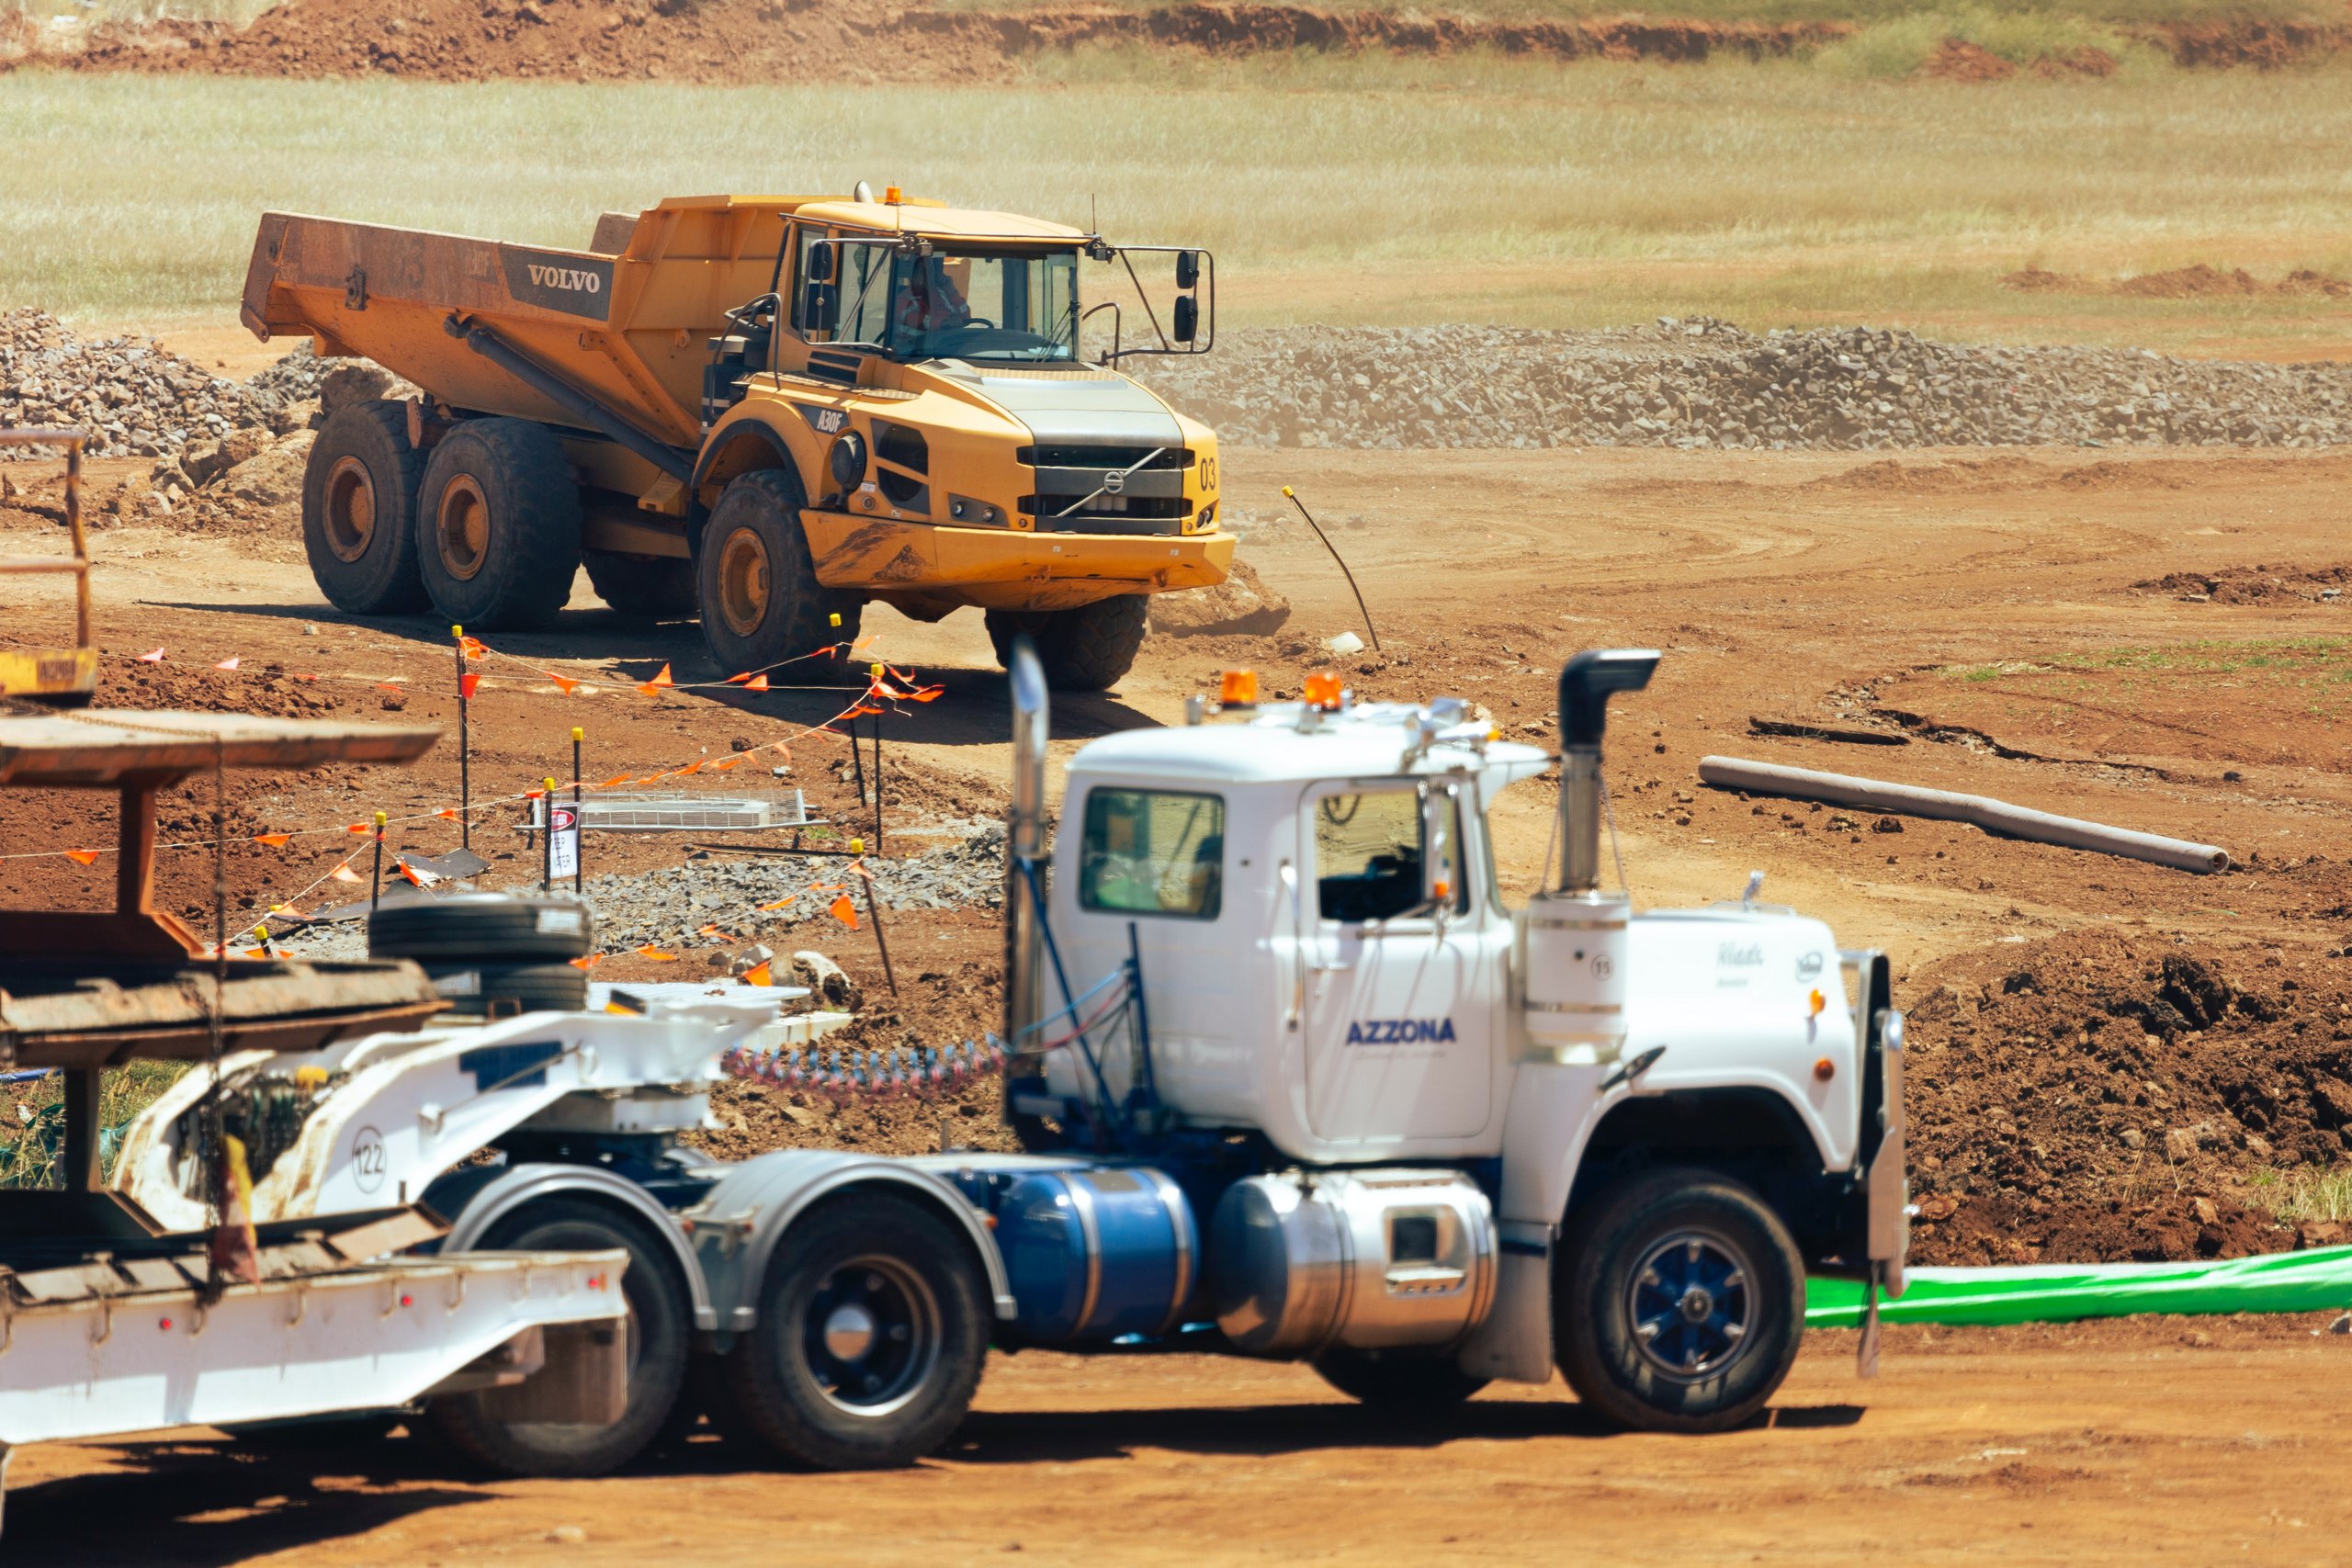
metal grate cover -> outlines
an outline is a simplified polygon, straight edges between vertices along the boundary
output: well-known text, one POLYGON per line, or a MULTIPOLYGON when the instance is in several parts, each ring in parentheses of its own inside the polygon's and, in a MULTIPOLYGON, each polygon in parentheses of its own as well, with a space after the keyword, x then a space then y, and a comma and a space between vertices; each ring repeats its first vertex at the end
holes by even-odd
MULTIPOLYGON (((804 793, 797 788, 788 796, 761 797, 700 796, 672 793, 604 795, 584 799, 580 806, 582 828, 594 831, 752 831, 814 826, 807 813, 804 793)), ((545 799, 530 802, 530 816, 523 829, 529 832, 545 827, 545 799)), ((558 804, 569 804, 559 786, 558 804)))

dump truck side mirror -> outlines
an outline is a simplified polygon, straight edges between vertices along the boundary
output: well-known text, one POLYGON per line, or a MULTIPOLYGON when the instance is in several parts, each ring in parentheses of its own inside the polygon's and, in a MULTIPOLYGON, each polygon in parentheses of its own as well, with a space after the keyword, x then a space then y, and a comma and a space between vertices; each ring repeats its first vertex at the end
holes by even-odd
POLYGON ((1197 287, 1200 280, 1200 260, 1198 253, 1187 250, 1178 252, 1176 263, 1176 284, 1179 288, 1190 290, 1197 287))
POLYGON ((1181 296, 1174 301, 1171 322, 1170 336, 1175 343, 1189 344, 1195 340, 1198 323, 1198 308, 1195 299, 1189 296, 1181 296))
POLYGON ((803 273, 804 282, 810 285, 830 284, 837 282, 840 255, 838 244, 824 241, 806 242, 807 258, 803 273))

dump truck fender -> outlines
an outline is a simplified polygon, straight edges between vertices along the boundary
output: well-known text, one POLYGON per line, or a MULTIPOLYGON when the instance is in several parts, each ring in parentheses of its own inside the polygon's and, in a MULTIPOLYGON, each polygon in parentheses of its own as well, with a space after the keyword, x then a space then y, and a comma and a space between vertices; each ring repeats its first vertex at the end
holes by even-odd
POLYGON ((766 467, 789 468, 805 480, 808 469, 791 449, 786 438, 756 411, 738 411, 732 418, 721 422, 707 439, 693 471, 692 487, 697 489, 711 479, 715 470, 729 479, 739 473, 766 467), (760 456, 751 457, 745 449, 754 449, 760 456))
POLYGON ((758 1300, 770 1260, 797 1221, 819 1208, 827 1199, 848 1190, 885 1192, 918 1202, 946 1219, 966 1236, 983 1272, 997 1318, 1009 1320, 1016 1310, 1003 1261, 980 1215, 950 1182, 928 1171, 892 1160, 839 1151, 800 1149, 776 1151, 740 1165, 718 1183, 703 1201, 682 1216, 709 1283, 716 1332, 726 1334, 749 1329, 757 1323, 758 1300))
POLYGON ((611 1205, 647 1223, 666 1242, 685 1279, 697 1330, 707 1331, 712 1325, 711 1295, 697 1258, 673 1215, 641 1187, 610 1171, 592 1167, 538 1163, 518 1165, 477 1186, 463 1170, 427 1190, 424 1201, 439 1210, 444 1203, 460 1205, 438 1250, 445 1254, 474 1249, 498 1222, 536 1201, 555 1196, 583 1198, 611 1205))

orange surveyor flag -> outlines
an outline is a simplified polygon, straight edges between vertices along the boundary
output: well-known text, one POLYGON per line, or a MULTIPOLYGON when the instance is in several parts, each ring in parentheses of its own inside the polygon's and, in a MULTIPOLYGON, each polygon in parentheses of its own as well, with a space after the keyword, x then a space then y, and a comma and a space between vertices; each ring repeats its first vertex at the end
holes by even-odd
POLYGON ((94 863, 98 857, 100 852, 88 850, 69 850, 64 852, 67 858, 85 866, 94 863))
POLYGON ((550 671, 546 672, 548 678, 558 688, 560 692, 568 694, 573 692, 580 682, 575 680, 570 679, 550 671))
POLYGON ((771 689, 768 678, 763 672, 752 677, 745 687, 747 691, 763 693, 771 689))
POLYGON ((351 883, 359 883, 365 879, 349 870, 347 863, 336 866, 330 874, 335 880, 351 883))
POLYGON ((751 672, 743 672, 727 678, 725 684, 741 684, 750 682, 753 677, 751 672))
POLYGON ((847 873, 859 875, 870 882, 875 880, 875 874, 860 862, 853 862, 846 869, 847 873))
POLYGON ((154 649, 135 657, 139 661, 154 662, 164 661, 165 653, 164 648, 159 647, 154 649))
POLYGON ((408 864, 404 860, 398 860, 396 863, 396 869, 413 885, 422 887, 425 886, 424 882, 408 864))
POLYGON ((457 819, 461 816, 458 808, 448 807, 436 809, 435 816, 439 818, 453 819, 457 819))
POLYGON ((795 898, 790 897, 758 906, 759 910, 763 912, 772 911, 788 907, 795 902, 795 898))
POLYGON ((603 953, 592 953, 582 957, 576 957, 568 961, 572 966, 586 970, 591 969, 601 961, 603 953))
POLYGON ((278 832, 254 836, 253 841, 273 847, 283 847, 290 840, 291 833, 278 832))
POLYGON ((485 657, 488 650, 483 643, 470 636, 461 636, 458 639, 459 646, 468 660, 479 660, 485 657))
POLYGON ((640 956, 658 961, 675 961, 677 954, 664 951, 649 942, 633 950, 640 956))
POLYGON ((848 895, 844 892, 835 898, 830 908, 830 912, 851 930, 859 929, 856 912, 848 895))
POLYGON ((773 985, 771 964, 770 961, 763 961, 741 976, 746 984, 761 987, 769 987, 773 985))
POLYGON ((629 775, 623 774, 605 780, 595 787, 601 788, 611 788, 630 782, 629 775))
POLYGON ((240 657, 232 656, 216 663, 213 667, 218 670, 228 671, 236 671, 240 665, 240 657))
POLYGON ((697 930, 697 934, 708 938, 731 942, 741 940, 730 935, 714 923, 707 923, 697 930))
POLYGON ((666 662, 648 684, 662 688, 670 688, 674 685, 670 663, 666 662))

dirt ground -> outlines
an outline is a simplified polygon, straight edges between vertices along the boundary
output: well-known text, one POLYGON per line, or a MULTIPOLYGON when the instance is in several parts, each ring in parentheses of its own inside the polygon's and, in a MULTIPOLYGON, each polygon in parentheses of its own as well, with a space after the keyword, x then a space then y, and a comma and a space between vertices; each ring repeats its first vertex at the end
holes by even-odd
MULTIPOLYGON (((2290 1247, 2301 1238, 2247 1202, 2263 1168, 2338 1162, 2352 1107, 2346 1019, 2352 883, 2342 849, 2352 652, 2341 519, 2352 456, 2232 454, 1310 453, 1234 450, 1227 494, 1246 552, 1295 613, 1270 637, 1154 641, 1117 694, 1057 701, 1055 756, 1113 728, 1170 721, 1221 666, 1248 662, 1277 694, 1328 660, 1320 639, 1362 626, 1344 581, 1277 491, 1294 484, 1354 567, 1383 644, 1342 664, 1366 695, 1465 695, 1512 734, 1545 739, 1558 663, 1578 646, 1648 644, 1668 651, 1656 686, 1617 706, 1610 771, 1627 874, 1644 905, 1731 897, 1759 866, 1766 891, 1895 956, 1899 999, 1918 1013, 1916 1115, 1936 1134, 1922 1255, 1979 1261, 1993 1228, 2018 1257, 2207 1251, 2198 1201, 2213 1205, 2218 1250, 2290 1247), (2242 869, 2204 877, 1912 819, 1887 832, 1873 820, 1706 789, 1695 764, 1716 752, 1935 784, 2223 845, 2242 869), (2160 1014, 2172 956, 2218 976, 2195 1016, 2160 1014), (1899 746, 1752 733, 1751 718, 1881 733, 1899 746), (2109 1241, 2069 1224, 2095 1196, 2109 1241)), ((1707 1441, 1600 1436, 1558 1391, 1487 1396, 1447 1431, 1398 1430, 1330 1399, 1306 1371, 1195 1360, 999 1359, 969 1429, 938 1461, 894 1476, 774 1476, 713 1444, 593 1485, 454 1480, 400 1446, 347 1466, 243 1457, 204 1441, 33 1450, 12 1471, 11 1561, 98 1562, 89 1521, 136 1522, 137 1562, 746 1561, 816 1546, 823 1561, 943 1562, 1011 1551, 1124 1561, 1221 1556, 1378 1562, 1440 1554, 1526 1561, 1561 1549, 1773 1560, 1881 1545, 1930 1560, 2329 1562, 2346 1526, 2347 1433, 2320 1319, 1894 1335, 1883 1381, 1852 1382, 1849 1337, 1819 1335, 1765 1428, 1707 1441)), ((107 699, 455 722, 448 628, 420 620, 356 626, 322 605, 291 537, 198 536, 147 523, 101 530, 94 545, 107 699)), ((554 632, 501 638, 471 714, 477 799, 567 770, 571 724, 588 728, 591 779, 723 760, 819 724, 844 705, 842 691, 629 690, 668 662, 679 682, 716 682, 692 626, 635 628, 598 608, 582 585, 554 632), (602 688, 563 696, 548 670, 602 688)), ((946 691, 887 720, 894 832, 1000 810, 1008 712, 977 616, 922 627, 874 611, 870 653, 946 691)), ((283 848, 242 842, 229 864, 238 920, 297 893, 350 851, 345 827, 386 809, 397 848, 454 844, 455 754, 446 743, 417 769, 232 780, 232 832, 308 832, 283 848)), ((995 930, 980 913, 907 914, 889 927, 903 994, 877 1032, 966 1032, 989 1019, 995 930)), ((112 873, 53 852, 108 841, 109 808, 1 797, 0 900, 102 899, 112 873)), ((728 1098, 731 1139, 909 1144, 936 1127, 792 1115, 748 1088, 728 1098)), ((1536 782, 1497 807, 1506 882, 1523 892, 1544 857, 1552 798, 1536 782)), ((855 813, 839 739, 792 740, 788 777, 829 817, 855 813)), ((34 473, 0 522, 8 554, 62 547, 34 473)), ((0 581, 0 626, 26 640, 63 606, 53 583, 0 581)), ((209 854, 165 852, 164 900, 209 923, 209 854)), ((825 946, 882 996, 869 931, 775 932, 825 946)), ((474 830, 509 881, 532 870, 503 813, 474 830)), ((209 784, 168 803, 169 840, 209 837, 209 784)), ((676 845, 591 843, 594 871, 659 864, 676 845)), ((669 977, 705 959, 610 955, 600 976, 669 977)))
POLYGON ((2335 1395, 2352 1340, 2316 1332, 2324 1320, 2280 1318, 1889 1331, 1882 1377, 1856 1382, 1851 1331, 1816 1333, 1767 1418, 1738 1433, 1697 1438, 1610 1434, 1583 1417, 1562 1386, 1487 1393, 1437 1423, 1393 1421, 1338 1399, 1306 1369, 1190 1357, 994 1357, 968 1424, 938 1457, 904 1472, 831 1476, 771 1473, 709 1437, 598 1483, 483 1482, 454 1472, 404 1438, 352 1454, 261 1456, 208 1438, 29 1450, 11 1470, 10 1562, 82 1565, 564 1563, 857 1564, 1502 1562, 1820 1562, 1881 1553, 1920 1563, 2338 1563, 2351 1518, 2352 1422, 2335 1395))

